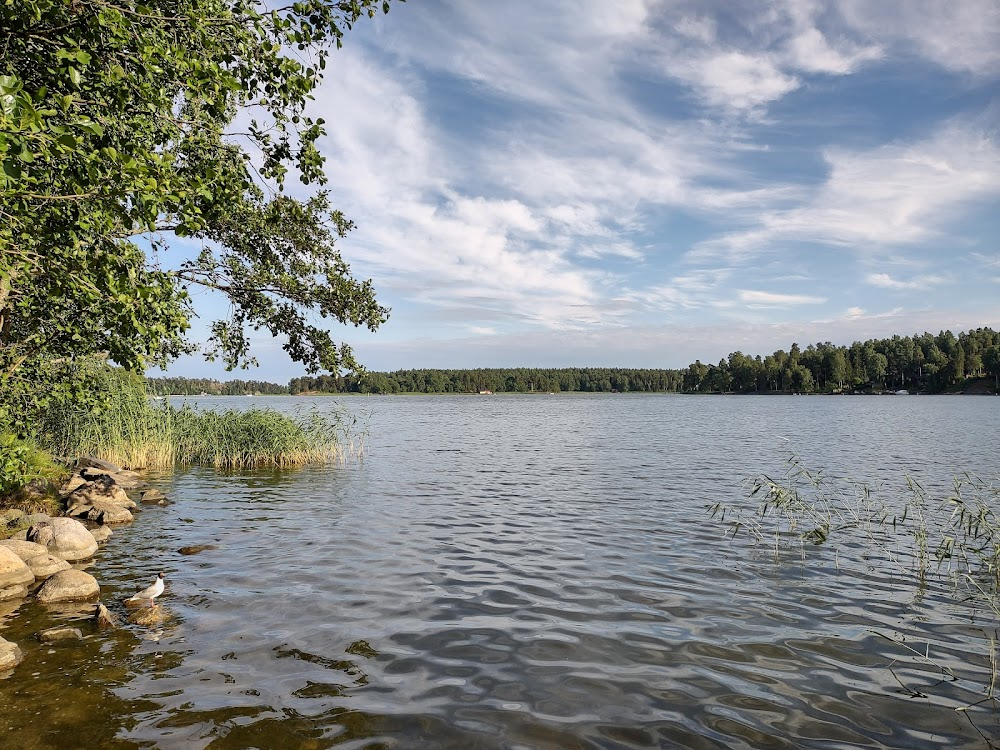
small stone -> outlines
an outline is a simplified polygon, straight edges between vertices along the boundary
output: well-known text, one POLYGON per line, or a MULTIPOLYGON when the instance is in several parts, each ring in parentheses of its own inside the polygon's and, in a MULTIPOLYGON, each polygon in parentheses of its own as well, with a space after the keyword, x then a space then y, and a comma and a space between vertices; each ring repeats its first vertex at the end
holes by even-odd
POLYGON ((0 637, 0 670, 9 670, 21 663, 23 659, 23 654, 20 648, 14 643, 0 637))
POLYGON ((38 637, 41 642, 47 644, 67 640, 81 640, 83 635, 80 629, 67 626, 61 626, 47 629, 38 633, 38 637))
POLYGON ((90 456, 83 456, 77 459, 76 464, 78 467, 100 469, 110 472, 117 473, 122 471, 122 468, 113 463, 90 456))
POLYGON ((193 555, 205 551, 214 550, 218 548, 217 545, 207 544, 197 545, 186 546, 179 549, 177 553, 184 555, 193 555))
POLYGON ((118 618, 102 603, 98 603, 94 615, 94 620, 98 628, 102 630, 107 629, 113 629, 119 627, 118 618))
POLYGON ((57 573, 45 581, 36 594, 38 602, 47 603, 87 600, 98 597, 100 593, 100 588, 96 579, 91 575, 83 571, 74 569, 68 569, 57 573))
POLYGON ((28 593, 27 587, 23 585, 15 585, 2 588, 0 588, 0 602, 26 598, 28 593))
POLYGON ((6 547, 0 547, 0 588, 22 585, 31 585, 34 581, 34 576, 26 563, 13 551, 6 547))
POLYGON ((156 504, 162 500, 166 500, 165 494, 161 491, 154 488, 150 488, 141 492, 140 497, 140 502, 144 504, 156 504))

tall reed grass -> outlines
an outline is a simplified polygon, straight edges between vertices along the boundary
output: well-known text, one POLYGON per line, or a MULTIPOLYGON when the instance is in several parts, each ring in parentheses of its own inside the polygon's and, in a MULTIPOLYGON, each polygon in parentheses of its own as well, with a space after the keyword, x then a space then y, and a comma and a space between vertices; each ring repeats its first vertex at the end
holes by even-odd
POLYGON ((100 392, 99 407, 89 409, 63 405, 43 410, 36 421, 36 441, 56 456, 69 459, 81 455, 93 455, 127 468, 165 468, 177 465, 209 465, 226 469, 282 467, 340 460, 354 450, 358 437, 350 434, 354 424, 338 413, 329 418, 314 412, 306 416, 291 417, 271 409, 229 410, 222 412, 196 410, 186 405, 176 408, 166 401, 151 404, 143 379, 136 375, 105 366, 94 368, 89 387, 100 392))

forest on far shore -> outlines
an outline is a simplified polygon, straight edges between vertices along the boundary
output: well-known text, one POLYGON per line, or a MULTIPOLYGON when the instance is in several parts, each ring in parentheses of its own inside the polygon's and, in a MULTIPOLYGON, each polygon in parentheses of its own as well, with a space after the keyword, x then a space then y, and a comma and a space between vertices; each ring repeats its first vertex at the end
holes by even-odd
POLYGON ((961 390, 970 379, 991 378, 994 393, 1000 376, 1000 333, 986 327, 957 334, 947 331, 856 342, 848 346, 837 346, 829 342, 808 345, 804 349, 793 343, 788 351, 779 350, 765 356, 734 352, 716 364, 705 364, 698 360, 682 369, 599 368, 595 367, 564 368, 413 369, 345 375, 304 376, 291 379, 287 386, 251 380, 226 381, 172 377, 147 378, 152 394, 219 395, 335 393, 383 393, 624 392, 733 393, 813 393, 876 392, 900 390, 933 393, 961 390))

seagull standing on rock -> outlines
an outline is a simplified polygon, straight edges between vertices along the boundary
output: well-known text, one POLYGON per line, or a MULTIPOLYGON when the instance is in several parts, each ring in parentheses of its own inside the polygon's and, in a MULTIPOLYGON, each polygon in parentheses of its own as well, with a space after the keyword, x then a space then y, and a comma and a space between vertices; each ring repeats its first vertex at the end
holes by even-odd
POLYGON ((164 573, 160 572, 157 577, 156 581, 150 586, 132 596, 128 601, 137 601, 148 600, 150 606, 154 606, 154 599, 163 593, 164 589, 164 573))

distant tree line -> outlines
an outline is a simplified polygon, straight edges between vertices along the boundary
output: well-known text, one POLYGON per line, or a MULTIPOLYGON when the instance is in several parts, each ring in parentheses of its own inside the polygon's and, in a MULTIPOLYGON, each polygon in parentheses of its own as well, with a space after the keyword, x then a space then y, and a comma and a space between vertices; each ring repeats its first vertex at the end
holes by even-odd
POLYGON ((169 395, 253 395, 262 394, 273 395, 286 394, 290 391, 287 386, 262 381, 250 380, 233 380, 222 382, 214 379, 173 377, 147 378, 148 389, 151 394, 160 396, 169 395))
POLYGON ((735 352, 715 364, 704 364, 697 360, 684 369, 570 368, 416 369, 367 373, 362 376, 323 375, 294 378, 289 382, 288 391, 293 394, 308 392, 339 393, 474 393, 483 391, 500 392, 639 392, 834 393, 855 390, 903 389, 935 393, 957 386, 970 377, 993 377, 995 386, 1000 378, 1000 334, 986 327, 954 335, 951 331, 855 342, 849 346, 837 346, 827 341, 801 349, 798 344, 762 357, 735 352))

